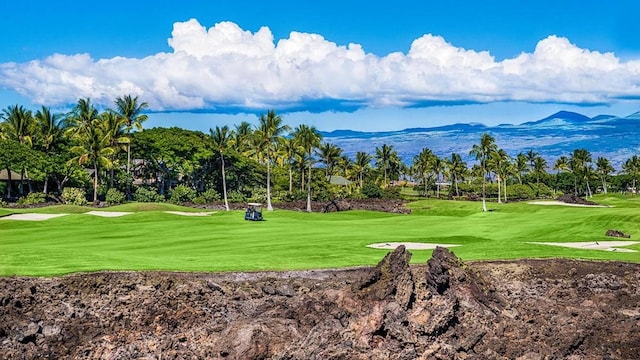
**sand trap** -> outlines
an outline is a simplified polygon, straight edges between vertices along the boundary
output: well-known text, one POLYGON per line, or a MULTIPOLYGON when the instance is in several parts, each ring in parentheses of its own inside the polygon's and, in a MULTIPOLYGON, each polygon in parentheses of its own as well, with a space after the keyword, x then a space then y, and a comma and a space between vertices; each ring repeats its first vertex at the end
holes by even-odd
POLYGON ((595 250, 611 251, 620 252, 638 252, 635 250, 618 247, 633 245, 640 243, 636 241, 600 241, 596 242, 592 241, 590 242, 566 242, 562 243, 554 242, 527 242, 530 244, 534 244, 556 246, 580 249, 595 250))
POLYGON ((24 213, 22 214, 14 214, 4 217, 0 217, 0 220, 16 220, 37 221, 42 221, 50 219, 67 215, 68 214, 50 214, 28 213, 24 213))
POLYGON ((191 212, 171 211, 165 211, 165 213, 167 213, 184 216, 208 216, 215 213, 217 212, 191 212))
POLYGON ((85 214, 97 216, 106 217, 118 217, 133 214, 132 212, 121 212, 101 211, 90 211, 85 213, 85 214))
POLYGON ((404 245, 407 250, 429 250, 434 249, 439 246, 440 247, 446 247, 444 248, 462 246, 455 244, 445 244, 427 243, 405 242, 388 242, 386 243, 379 243, 367 245, 367 247, 378 249, 394 249, 400 246, 400 245, 404 245))
POLYGON ((554 200, 551 200, 547 201, 536 201, 528 202, 528 204, 539 205, 557 205, 564 206, 583 207, 608 207, 610 206, 602 205, 595 205, 575 204, 567 203, 559 201, 554 200))

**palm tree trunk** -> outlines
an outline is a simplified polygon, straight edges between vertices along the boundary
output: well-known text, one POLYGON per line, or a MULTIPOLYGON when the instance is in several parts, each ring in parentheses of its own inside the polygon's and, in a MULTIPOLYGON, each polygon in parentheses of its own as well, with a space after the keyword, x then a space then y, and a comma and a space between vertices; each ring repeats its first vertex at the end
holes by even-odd
POLYGON ((486 194, 486 189, 485 185, 486 179, 486 172, 483 168, 482 190, 482 211, 485 212, 487 211, 486 204, 486 198, 485 200, 486 194))
POLYGON ((507 180, 503 181, 504 187, 504 202, 507 203, 507 181, 505 181, 507 180))
POLYGON ((221 151, 220 155, 221 159, 221 167, 223 186, 223 194, 225 206, 226 211, 229 211, 229 206, 227 198, 226 178, 225 173, 225 168, 224 159, 221 151))
POLYGON ((453 180, 455 185, 456 195, 456 197, 459 197, 460 196, 459 193, 458 183, 456 178, 454 176, 453 180))
POLYGON ((269 211, 273 211, 273 208, 271 203, 270 184, 270 159, 271 158, 267 157, 267 210, 269 211))
POLYGON ((498 189, 498 203, 501 203, 501 181, 500 177, 497 177, 498 189))
POLYGON ((310 161, 308 166, 308 170, 307 189, 307 205, 306 210, 307 212, 311 212, 312 211, 311 206, 311 161, 310 161))
POLYGON ((130 166, 131 162, 130 153, 130 143, 128 143, 127 146, 127 168, 126 166, 127 171, 127 175, 131 174, 130 173, 130 166))
POLYGON ((97 162, 94 162, 94 187, 93 202, 94 206, 97 202, 97 198, 98 180, 98 173, 97 162))
POLYGON ((607 189, 606 182, 604 177, 602 177, 603 189, 604 193, 607 194, 607 189))

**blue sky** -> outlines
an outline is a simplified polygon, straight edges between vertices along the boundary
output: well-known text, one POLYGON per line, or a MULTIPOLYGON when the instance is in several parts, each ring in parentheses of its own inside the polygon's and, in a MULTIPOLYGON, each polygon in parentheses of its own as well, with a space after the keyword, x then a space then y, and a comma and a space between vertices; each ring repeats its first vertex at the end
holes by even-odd
POLYGON ((375 3, 362 1, 326 1, 302 3, 298 1, 157 1, 152 3, 124 1, 42 1, 24 0, 3 2, 3 19, 0 24, 0 108, 18 103, 33 108, 43 104, 63 111, 80 97, 89 97, 98 104, 109 107, 115 97, 128 93, 137 94, 154 109, 147 126, 174 126, 203 130, 222 124, 234 124, 272 108, 284 115, 287 124, 309 123, 323 130, 343 129, 380 130, 435 126, 453 122, 516 123, 539 119, 559 110, 570 110, 593 116, 604 113, 624 116, 640 110, 640 35, 634 16, 640 12, 639 2, 629 0, 597 1, 400 1, 375 3))

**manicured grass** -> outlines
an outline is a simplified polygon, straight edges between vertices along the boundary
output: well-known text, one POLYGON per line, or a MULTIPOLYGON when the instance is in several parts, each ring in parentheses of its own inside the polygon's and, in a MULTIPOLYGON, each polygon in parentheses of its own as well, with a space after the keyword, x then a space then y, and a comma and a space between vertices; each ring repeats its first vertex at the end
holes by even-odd
MULTIPOLYGON (((423 200, 409 204, 414 213, 406 215, 359 211, 326 214, 283 211, 265 212, 265 222, 249 222, 244 220, 242 211, 220 212, 204 217, 188 217, 165 213, 164 211, 202 211, 169 204, 148 204, 132 203, 106 209, 63 206, 29 210, 0 209, 0 216, 17 212, 65 213, 69 215, 42 222, 0 220, 0 276, 25 275, 48 276, 73 272, 107 270, 242 271, 302 269, 358 266, 376 264, 389 251, 366 248, 366 244, 401 241, 447 243, 464 245, 451 249, 464 260, 505 259, 536 257, 558 257, 618 260, 640 262, 640 253, 631 253, 584 250, 530 244, 526 242, 564 242, 617 240, 603 236, 607 229, 618 229, 631 234, 632 240, 640 238, 640 199, 618 196, 596 196, 595 201, 614 206, 609 208, 589 208, 533 205, 525 203, 487 204, 491 211, 482 213, 478 202, 423 200), (107 218, 82 214, 91 210, 135 212, 129 216, 107 218)), ((430 257, 431 251, 413 251, 413 262, 423 263, 430 257)), ((628 248, 640 250, 640 244, 628 248)))

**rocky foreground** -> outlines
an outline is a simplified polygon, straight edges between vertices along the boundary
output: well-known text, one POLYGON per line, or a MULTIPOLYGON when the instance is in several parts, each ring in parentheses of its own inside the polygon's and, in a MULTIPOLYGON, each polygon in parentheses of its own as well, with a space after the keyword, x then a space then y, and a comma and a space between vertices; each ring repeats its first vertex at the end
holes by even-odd
POLYGON ((314 271, 274 273, 194 274, 188 273, 128 272, 81 274, 49 279, 16 277, 0 278, 0 357, 6 359, 60 358, 97 359, 495 359, 638 359, 640 352, 640 265, 627 263, 550 260, 463 263, 446 249, 438 248, 425 266, 408 266, 410 254, 401 247, 386 256, 377 267, 335 271, 314 271))

